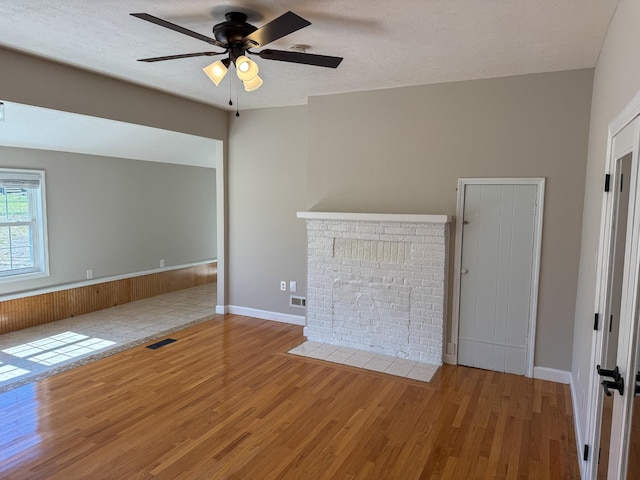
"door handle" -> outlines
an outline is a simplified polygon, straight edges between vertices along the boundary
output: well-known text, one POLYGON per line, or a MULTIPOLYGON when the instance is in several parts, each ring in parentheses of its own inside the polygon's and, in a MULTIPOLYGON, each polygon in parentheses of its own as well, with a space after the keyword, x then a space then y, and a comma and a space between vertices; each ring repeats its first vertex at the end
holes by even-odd
MULTIPOLYGON (((606 379, 601 382, 606 396, 611 396, 612 394, 610 390, 611 389, 617 390, 621 396, 624 394, 624 380, 620 373, 618 365, 612 370, 601 369, 600 365, 597 365, 596 368, 598 374, 603 377, 610 377, 614 379, 612 380, 606 379)), ((635 390, 637 391, 637 386, 635 390)))
POLYGON ((609 380, 605 380, 601 382, 602 387, 603 385, 604 392, 607 397, 613 395, 609 389, 614 389, 618 391, 620 395, 624 395, 624 381, 622 377, 621 377, 613 381, 609 380))

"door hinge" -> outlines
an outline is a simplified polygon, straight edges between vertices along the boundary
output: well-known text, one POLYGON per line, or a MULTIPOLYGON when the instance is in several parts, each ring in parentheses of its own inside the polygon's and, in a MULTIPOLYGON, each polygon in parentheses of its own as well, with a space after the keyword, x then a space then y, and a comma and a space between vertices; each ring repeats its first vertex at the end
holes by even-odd
POLYGON ((610 174, 606 174, 605 177, 605 183, 604 190, 605 192, 609 192, 610 190, 610 174))
POLYGON ((611 333, 612 331, 613 315, 612 313, 610 316, 609 332, 611 333))
POLYGON ((600 314, 596 313, 594 319, 594 330, 598 331, 599 321, 599 315, 600 314))
POLYGON ((583 453, 583 460, 586 461, 588 460, 589 450, 589 445, 585 444, 584 446, 583 453))

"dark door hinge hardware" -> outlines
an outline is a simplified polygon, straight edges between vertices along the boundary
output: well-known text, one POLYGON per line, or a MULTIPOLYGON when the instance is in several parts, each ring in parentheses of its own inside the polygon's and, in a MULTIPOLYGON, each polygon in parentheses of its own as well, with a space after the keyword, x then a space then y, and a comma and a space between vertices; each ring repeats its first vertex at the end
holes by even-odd
POLYGON ((613 316, 611 313, 610 318, 609 331, 611 334, 612 330, 613 316))
POLYGON ((606 174, 605 177, 605 183, 604 190, 605 192, 609 192, 610 190, 610 174, 606 174))
POLYGON ((593 329, 597 331, 598 330, 599 320, 599 315, 597 312, 594 317, 594 325, 593 329))
POLYGON ((589 445, 585 444, 584 446, 583 453, 583 460, 586 461, 588 460, 589 449, 589 445))

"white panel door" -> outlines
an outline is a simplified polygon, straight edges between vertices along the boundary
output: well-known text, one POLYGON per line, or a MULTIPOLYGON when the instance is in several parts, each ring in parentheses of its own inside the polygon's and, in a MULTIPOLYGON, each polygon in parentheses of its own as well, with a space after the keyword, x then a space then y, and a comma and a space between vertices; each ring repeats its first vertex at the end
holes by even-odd
MULTIPOLYGON (((640 412, 640 391, 638 383, 640 378, 640 290, 640 198, 638 187, 640 178, 638 158, 640 139, 640 119, 636 119, 612 139, 614 155, 619 148, 618 144, 631 146, 631 173, 629 177, 629 200, 624 258, 624 265, 619 312, 619 327, 615 367, 619 370, 620 380, 607 374, 601 374, 613 399, 613 407, 611 415, 611 436, 609 447, 608 479, 637 479, 640 475, 640 423, 637 418, 640 412)), ((624 156, 618 163, 616 170, 624 172, 624 156)), ((612 295, 611 302, 619 300, 612 295)), ((605 355, 609 354, 604 347, 605 355)))
POLYGON ((469 184, 465 186, 460 281, 458 364, 516 374, 525 374, 527 366, 527 350, 533 277, 536 218, 537 185, 527 184, 499 185, 469 184))

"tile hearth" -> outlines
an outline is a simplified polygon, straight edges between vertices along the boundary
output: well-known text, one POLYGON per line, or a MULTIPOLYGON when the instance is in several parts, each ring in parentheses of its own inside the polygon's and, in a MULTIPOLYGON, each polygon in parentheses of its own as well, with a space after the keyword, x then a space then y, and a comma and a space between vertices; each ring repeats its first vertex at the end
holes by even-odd
POLYGON ((287 353, 304 357, 317 359, 339 364, 351 366, 425 382, 429 382, 438 370, 437 366, 414 361, 348 347, 334 345, 311 341, 307 341, 287 352, 287 353))

